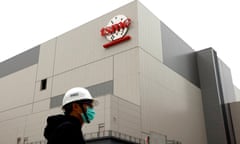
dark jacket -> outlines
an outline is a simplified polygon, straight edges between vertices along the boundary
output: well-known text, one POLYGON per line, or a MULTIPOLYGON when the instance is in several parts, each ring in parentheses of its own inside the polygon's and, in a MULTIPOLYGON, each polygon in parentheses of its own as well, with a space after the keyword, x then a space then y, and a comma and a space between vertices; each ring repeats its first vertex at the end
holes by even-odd
POLYGON ((81 128, 82 128, 80 121, 76 118, 72 116, 58 115, 54 116, 52 116, 48 117, 47 121, 47 125, 44 131, 44 135, 47 140, 48 140, 48 144, 85 144, 84 138, 83 137, 81 128))

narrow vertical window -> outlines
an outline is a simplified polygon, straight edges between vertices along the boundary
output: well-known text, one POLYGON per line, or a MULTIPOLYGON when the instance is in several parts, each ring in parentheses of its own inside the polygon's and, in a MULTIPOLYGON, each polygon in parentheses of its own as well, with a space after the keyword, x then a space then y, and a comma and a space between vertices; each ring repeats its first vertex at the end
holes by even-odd
POLYGON ((28 137, 24 137, 23 144, 27 144, 28 140, 28 137))
POLYGON ((17 144, 20 144, 21 142, 21 138, 19 136, 17 139, 17 144))
POLYGON ((40 89, 41 91, 46 89, 47 87, 47 79, 44 79, 42 80, 41 81, 40 89))

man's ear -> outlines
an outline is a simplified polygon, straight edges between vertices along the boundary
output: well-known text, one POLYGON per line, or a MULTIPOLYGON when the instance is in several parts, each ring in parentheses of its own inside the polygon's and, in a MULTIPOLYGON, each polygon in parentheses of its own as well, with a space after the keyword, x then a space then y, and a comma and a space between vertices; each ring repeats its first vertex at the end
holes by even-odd
POLYGON ((80 108, 80 107, 77 103, 73 103, 72 105, 72 109, 75 110, 81 109, 80 108))

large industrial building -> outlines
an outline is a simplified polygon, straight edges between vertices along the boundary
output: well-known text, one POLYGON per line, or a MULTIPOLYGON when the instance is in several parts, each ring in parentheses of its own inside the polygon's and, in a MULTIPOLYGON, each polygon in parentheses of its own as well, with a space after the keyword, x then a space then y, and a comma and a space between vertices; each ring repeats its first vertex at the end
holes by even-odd
POLYGON ((12 58, 0 63, 0 144, 46 144, 43 134, 48 116, 62 113, 61 104, 64 93, 69 89, 77 86, 86 87, 99 103, 95 108, 96 112, 96 119, 90 124, 85 124, 83 130, 85 138, 89 144, 128 143, 141 143, 162 144, 240 144, 240 90, 233 85, 230 69, 225 63, 218 58, 217 53, 212 47, 199 51, 195 51, 138 1, 136 0, 111 12, 41 44, 12 58))

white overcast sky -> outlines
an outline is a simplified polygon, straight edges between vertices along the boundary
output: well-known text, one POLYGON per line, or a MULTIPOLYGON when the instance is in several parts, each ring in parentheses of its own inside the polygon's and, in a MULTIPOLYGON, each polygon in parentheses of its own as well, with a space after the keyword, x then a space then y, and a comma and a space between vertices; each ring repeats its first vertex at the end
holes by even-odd
MULTIPOLYGON (((5 60, 33 47, 55 37, 113 10, 123 5, 132 1, 133 0, 0 0, 0 62, 5 60)), ((215 49, 219 57, 231 68, 234 84, 240 89, 240 65, 239 67, 240 57, 239 53, 240 45, 240 7, 239 0, 139 0, 144 5, 194 49, 199 50, 211 47, 215 49)))

